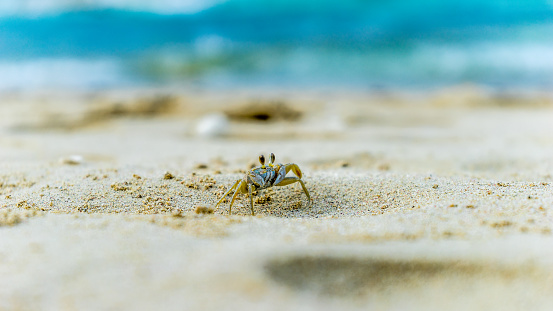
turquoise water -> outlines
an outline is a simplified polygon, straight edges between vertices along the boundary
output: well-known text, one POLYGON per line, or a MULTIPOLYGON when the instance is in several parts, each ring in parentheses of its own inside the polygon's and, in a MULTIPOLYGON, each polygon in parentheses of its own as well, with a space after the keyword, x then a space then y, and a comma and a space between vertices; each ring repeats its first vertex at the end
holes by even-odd
POLYGON ((99 1, 103 4, 84 6, 78 1, 45 0, 40 7, 22 4, 16 0, 6 0, 0 7, 0 89, 13 89, 51 87, 104 88, 123 86, 157 85, 254 86, 328 86, 372 88, 423 88, 463 83, 474 83, 496 88, 531 88, 546 89, 553 86, 553 5, 551 1, 505 1, 493 0, 453 2, 428 0, 418 1, 294 1, 244 0, 180 2, 172 0, 158 1, 154 4, 143 1, 99 1))

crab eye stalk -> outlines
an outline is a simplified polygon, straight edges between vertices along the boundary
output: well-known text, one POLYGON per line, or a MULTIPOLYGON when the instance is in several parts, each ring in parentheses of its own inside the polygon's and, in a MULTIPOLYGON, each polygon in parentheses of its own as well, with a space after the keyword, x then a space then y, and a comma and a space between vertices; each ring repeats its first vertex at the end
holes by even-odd
POLYGON ((265 158, 264 155, 260 155, 259 158, 260 163, 261 163, 263 166, 265 162, 265 158))
POLYGON ((274 154, 275 153, 271 153, 270 158, 270 164, 273 164, 275 162, 275 158, 276 158, 274 154))

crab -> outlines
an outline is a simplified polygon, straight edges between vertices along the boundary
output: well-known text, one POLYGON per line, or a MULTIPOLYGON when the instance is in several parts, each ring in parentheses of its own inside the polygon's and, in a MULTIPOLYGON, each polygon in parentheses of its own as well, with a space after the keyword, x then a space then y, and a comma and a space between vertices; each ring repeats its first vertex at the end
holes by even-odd
POLYGON ((265 159, 264 155, 259 155, 259 161, 261 165, 254 168, 247 172, 242 179, 236 181, 232 187, 227 191, 215 205, 214 210, 215 210, 228 194, 235 190, 229 208, 229 216, 231 213, 233 204, 239 192, 240 193, 248 194, 250 201, 251 215, 255 215, 253 204, 253 199, 252 192, 276 186, 284 186, 299 182, 308 200, 308 208, 311 204, 311 197, 302 179, 302 173, 298 165, 294 163, 282 164, 275 164, 275 155, 271 152, 269 164, 265 166, 265 159), (286 177, 286 174, 291 171, 297 176, 286 177))

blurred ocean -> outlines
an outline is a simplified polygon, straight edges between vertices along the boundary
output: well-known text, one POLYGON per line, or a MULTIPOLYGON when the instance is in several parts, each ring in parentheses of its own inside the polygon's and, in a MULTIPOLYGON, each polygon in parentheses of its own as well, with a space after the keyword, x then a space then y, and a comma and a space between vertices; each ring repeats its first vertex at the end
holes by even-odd
POLYGON ((553 0, 476 0, 454 1, 428 0, 379 1, 369 0, 226 0, 151 1, 141 0, 3 0, 0 6, 0 90, 61 87, 92 89, 144 85, 192 85, 217 87, 256 86, 298 87, 323 86, 377 88, 429 88, 462 83, 473 83, 499 89, 523 88, 546 89, 553 86, 553 0))

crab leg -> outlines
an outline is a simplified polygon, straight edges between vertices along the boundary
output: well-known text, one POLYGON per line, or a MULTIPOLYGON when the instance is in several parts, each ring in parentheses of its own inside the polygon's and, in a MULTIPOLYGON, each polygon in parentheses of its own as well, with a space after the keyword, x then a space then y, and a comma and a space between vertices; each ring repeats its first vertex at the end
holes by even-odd
POLYGON ((303 177, 302 176, 302 173, 298 165, 294 163, 289 163, 285 165, 286 172, 287 174, 290 170, 299 178, 303 177))
POLYGON ((307 207, 309 207, 311 204, 311 199, 308 191, 304 183, 300 178, 296 177, 285 177, 284 179, 279 182, 280 183, 273 185, 276 186, 284 186, 298 182, 301 184, 302 188, 308 199, 308 203, 307 207))
POLYGON ((238 187, 235 192, 230 203, 229 210, 229 215, 231 215, 231 212, 232 206, 239 192, 245 193, 246 191, 245 186, 246 188, 246 182, 242 180, 237 181, 238 187))
POLYGON ((251 215, 253 216, 255 215, 253 205, 252 187, 251 185, 248 185, 248 192, 250 200, 251 210, 251 215))
POLYGON ((220 200, 216 203, 215 208, 216 209, 218 205, 222 202, 225 197, 234 190, 241 181, 242 180, 237 180, 231 188, 222 196, 220 200))

